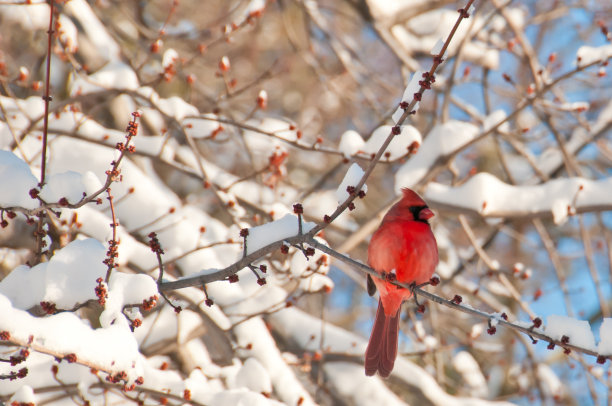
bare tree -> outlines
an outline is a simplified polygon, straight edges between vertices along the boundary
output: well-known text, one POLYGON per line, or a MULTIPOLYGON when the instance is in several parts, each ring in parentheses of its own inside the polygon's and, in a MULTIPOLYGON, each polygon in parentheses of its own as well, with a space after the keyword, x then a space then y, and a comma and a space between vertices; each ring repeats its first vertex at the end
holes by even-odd
POLYGON ((176 1, 0 1, 0 243, 0 268, 0 400, 9 404, 240 404, 455 404, 474 405, 519 403, 604 404, 612 399, 608 358, 612 356, 610 190, 612 110, 608 61, 612 56, 611 7, 606 2, 397 0, 188 2, 176 1), (366 290, 368 240, 404 186, 417 190, 437 214, 432 223, 441 258, 432 286, 397 285, 415 293, 401 322, 400 355, 389 379, 364 376, 363 354, 375 307, 366 290))

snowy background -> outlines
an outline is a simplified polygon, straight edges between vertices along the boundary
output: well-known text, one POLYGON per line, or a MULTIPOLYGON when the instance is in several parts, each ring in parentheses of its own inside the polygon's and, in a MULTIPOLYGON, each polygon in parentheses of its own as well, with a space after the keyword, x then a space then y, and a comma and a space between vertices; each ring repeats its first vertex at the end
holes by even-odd
POLYGON ((466 3, 444 0, 160 1, 68 0, 54 5, 49 114, 44 103, 50 8, 44 1, 0 1, 0 362, 0 401, 9 404, 377 405, 610 404, 611 388, 612 325, 610 276, 612 272, 612 103, 608 59, 612 57, 612 7, 604 2, 504 1, 477 2, 452 39, 434 81, 384 152, 361 190, 365 193, 339 215, 325 221, 349 196, 347 187, 356 185, 404 112, 399 102, 410 102, 466 3), (426 289, 445 299, 461 296, 463 311, 427 301, 424 315, 411 302, 404 305, 399 358, 390 379, 366 378, 362 359, 377 302, 365 292, 365 275, 356 265, 302 243, 298 234, 316 230, 316 242, 365 264, 368 239, 403 186, 419 191, 437 215, 431 223, 440 249, 439 286, 426 289), (46 154, 43 186, 40 159, 46 154))

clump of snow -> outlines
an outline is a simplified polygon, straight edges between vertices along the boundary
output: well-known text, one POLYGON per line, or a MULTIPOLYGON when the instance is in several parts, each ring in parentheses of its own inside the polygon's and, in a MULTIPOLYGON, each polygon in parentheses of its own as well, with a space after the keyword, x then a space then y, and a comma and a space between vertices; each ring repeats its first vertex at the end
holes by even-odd
POLYGON ((470 396, 486 397, 488 392, 487 388, 487 384, 483 374, 478 364, 472 355, 465 351, 460 351, 453 357, 452 362, 453 366, 461 375, 468 388, 470 396))
POLYGON ((464 122, 454 120, 450 120, 443 124, 435 126, 430 132, 423 142, 417 154, 403 165, 397 172, 395 178, 395 188, 398 193, 404 187, 411 187, 418 183, 429 171, 436 160, 441 156, 449 154, 474 139, 478 134, 478 128, 471 124, 464 122))
MULTIPOLYGON (((108 61, 114 61, 119 60, 121 53, 118 45, 111 36, 108 31, 85 0, 71 0, 64 6, 64 11, 74 19, 82 29, 87 38, 87 42, 95 49, 96 54, 108 61)), ((16 7, 20 9, 29 9, 29 7, 16 7)))
POLYGON ((106 371, 121 372, 126 372, 128 379, 133 382, 137 377, 142 376, 143 371, 137 343, 128 326, 117 324, 107 328, 93 329, 76 315, 70 312, 63 312, 43 318, 37 318, 22 310, 14 308, 8 298, 0 293, 0 312, 3 316, 0 320, 0 331, 7 331, 13 341, 29 344, 34 349, 43 348, 60 357, 70 354, 75 354, 77 359, 86 364, 106 371))
POLYGON ((602 355, 612 355, 612 318, 604 318, 600 327, 600 331, 599 335, 600 337, 600 341, 597 347, 597 352, 602 355))
MULTIPOLYGON (((249 229, 249 233, 247 237, 247 255, 256 251, 276 241, 298 235, 298 217, 292 214, 288 214, 281 218, 281 219, 258 226, 249 229)), ((314 228, 316 224, 311 222, 302 222, 302 232, 305 233, 314 228)))
POLYGON ((41 198, 47 202, 58 202, 60 199, 65 198, 72 204, 79 202, 86 193, 86 188, 82 180, 82 176, 80 173, 71 171, 55 174, 48 177, 40 193, 41 198))
POLYGON ((324 369, 326 375, 333 378, 328 381, 329 386, 340 396, 351 404, 363 406, 370 405, 401 406, 407 405, 395 394, 388 387, 381 379, 377 378, 367 377, 363 371, 363 366, 356 363, 348 362, 325 362, 324 369))
POLYGON ((345 158, 349 158, 354 155, 359 151, 363 151, 364 146, 365 142, 359 133, 353 130, 348 130, 342 134, 339 145, 339 149, 343 154, 345 158))
POLYGON ((119 317, 123 317, 122 312, 125 305, 138 305, 158 294, 156 282, 150 276, 141 274, 130 274, 114 271, 111 275, 105 309, 100 316, 100 322, 103 327, 107 327, 113 324, 119 317))
POLYGON ((168 48, 164 53, 162 57, 162 68, 167 69, 175 64, 179 57, 178 52, 172 48, 168 48))
MULTIPOLYGON (((353 163, 349 168, 344 177, 342 181, 338 187, 336 191, 336 197, 339 204, 343 203, 345 201, 349 198, 349 194, 347 190, 348 186, 356 187, 358 183, 364 175, 364 171, 357 163, 353 163)), ((367 185, 365 184, 359 189, 367 193, 367 185)), ((355 194, 359 192, 358 190, 355 190, 355 194)))
POLYGON ((20 159, 13 153, 9 151, 0 150, 0 189, 3 191, 0 194, 0 206, 5 207, 11 207, 15 206, 30 209, 38 207, 38 200, 30 198, 29 191, 37 186, 38 182, 27 163, 20 159))
MULTIPOLYGON (((291 368, 285 363, 281 354, 271 334, 266 325, 260 317, 249 319, 235 326, 233 330, 237 338, 238 345, 251 349, 245 351, 246 355, 255 357, 268 372, 275 392, 281 400, 289 404, 296 404, 300 401, 303 406, 309 406, 315 404, 311 397, 296 377, 291 368)), ((217 403, 220 404, 236 404, 234 403, 217 403)))
MULTIPOLYGON (((407 53, 412 55, 420 53, 429 55, 440 39, 447 39, 449 34, 457 19, 457 12, 447 9, 437 9, 432 11, 423 13, 409 19, 406 24, 397 24, 391 28, 391 33, 402 45, 407 53)), ((469 24, 460 24, 445 54, 452 56, 457 52, 459 46, 470 31, 478 33, 476 37, 462 44, 462 55, 466 60, 494 70, 498 69, 499 63, 499 51, 487 43, 487 30, 485 26, 486 20, 478 15, 474 15, 470 20, 475 19, 472 29, 469 24)), ((504 19, 497 19, 498 27, 502 29, 506 26, 504 19)))
POLYGON ((8 404, 21 404, 26 405, 30 404, 34 405, 37 404, 37 398, 31 386, 24 385, 14 393, 9 400, 8 404))
POLYGON ((217 116, 213 114, 206 114, 202 116, 206 118, 195 118, 189 117, 184 119, 182 123, 184 128, 187 135, 193 138, 205 138, 210 137, 214 133, 220 128, 220 124, 216 121, 217 116))
MULTIPOLYGON (((483 133, 488 131, 499 123, 506 119, 507 115, 504 110, 499 109, 493 112, 486 117, 483 121, 483 133)), ((509 127, 507 122, 506 122, 500 126, 499 129, 502 132, 509 132, 509 127)))
POLYGON ((78 33, 77 29, 75 25, 70 18, 63 14, 60 14, 57 20, 57 25, 59 28, 58 32, 58 36, 60 41, 63 45, 66 51, 70 53, 75 53, 78 49, 78 33))
POLYGON ((528 108, 521 110, 518 114, 516 118, 516 123, 519 130, 525 132, 539 124, 539 119, 532 109, 528 108))
POLYGON ((542 363, 538 363, 536 372, 539 379, 542 383, 542 388, 545 395, 550 398, 560 399, 563 398, 564 390, 564 385, 557 376, 551 368, 547 365, 542 363))
POLYGON ((430 52, 430 55, 436 56, 439 55, 444 45, 444 40, 441 38, 437 40, 437 41, 433 47, 430 52))
POLYGON ((0 5, 0 15, 2 15, 3 21, 5 23, 11 22, 20 24, 25 30, 32 31, 40 30, 48 28, 49 24, 49 8, 48 4, 42 4, 32 4, 25 7, 17 7, 13 4, 6 4, 0 5))
POLYGON ((250 0, 250 1, 245 11, 246 15, 249 16, 255 14, 260 13, 265 9, 266 5, 266 1, 264 0, 250 0))
POLYGON ((194 106, 188 103, 183 99, 177 96, 171 96, 173 97, 159 99, 157 103, 157 107, 165 114, 174 118, 179 121, 187 116, 191 116, 198 115, 199 113, 198 109, 194 106))
POLYGON ((254 406, 281 406, 285 404, 271 399, 269 399, 262 395, 248 390, 248 389, 243 388, 241 389, 232 389, 219 392, 212 397, 210 404, 215 405, 228 405, 247 406, 245 405, 254 406))
POLYGON ((587 206, 608 205, 612 203, 612 197, 608 192, 612 186, 612 177, 596 181, 582 178, 571 178, 557 179, 538 185, 517 186, 506 184, 493 175, 483 172, 477 174, 460 186, 453 187, 433 182, 428 185, 425 194, 426 200, 439 203, 452 202, 453 206, 470 209, 489 217, 501 217, 515 215, 522 215, 541 212, 550 212, 558 225, 577 209, 587 206))
POLYGON ((245 124, 261 131, 248 130, 243 133, 244 140, 252 155, 254 165, 257 170, 268 166, 270 156, 274 154, 280 154, 288 152, 286 147, 287 143, 282 140, 297 142, 297 132, 290 129, 291 124, 285 121, 274 118, 266 117, 262 119, 250 119, 245 124))
POLYGON ((547 317, 547 321, 545 329, 545 333, 556 340, 561 340, 563 336, 569 337, 569 344, 575 345, 584 348, 595 351, 596 349, 594 336, 593 336, 589 322, 585 320, 580 320, 565 316, 557 315, 552 315, 547 317))
POLYGON ((236 375, 236 382, 237 387, 244 387, 254 392, 269 394, 272 392, 272 385, 268 372, 256 358, 251 357, 246 360, 236 375))
POLYGON ((580 112, 588 110, 590 107, 590 103, 589 103, 585 101, 578 101, 576 102, 566 103, 562 103, 559 107, 560 110, 569 111, 575 111, 580 112))
POLYGON ((588 46, 581 46, 578 50, 576 54, 577 65, 582 66, 589 65, 598 61, 602 63, 611 58, 612 58, 612 44, 608 44, 596 47, 588 46))
POLYGON ((78 75, 69 88, 71 97, 78 95, 92 93, 102 91, 108 89, 115 89, 136 90, 139 86, 138 77, 131 67, 123 62, 116 61, 109 63, 93 74, 86 76, 78 75))
MULTIPOLYGON (((394 137, 387 148, 383 157, 385 159, 393 160, 401 157, 407 154, 414 145, 415 142, 418 147, 422 141, 421 133, 414 127, 410 125, 405 125, 400 127, 400 133, 394 137)), ((376 129, 363 147, 364 152, 368 154, 376 154, 392 131, 392 127, 384 124, 376 129)))
MULTIPOLYGON (((299 282, 299 288, 304 291, 311 292, 318 292, 324 289, 333 289, 334 283, 327 275, 329 268, 329 261, 324 260, 325 254, 317 249, 314 255, 308 258, 300 251, 297 251, 293 254, 290 265, 290 272, 299 282)), ((325 244, 325 241, 318 239, 321 243, 325 244)))
MULTIPOLYGON (((416 71, 412 76, 410 81, 405 89, 400 103, 403 102, 409 103, 413 101, 415 92, 416 93, 419 91, 421 86, 418 82, 423 80, 424 71, 416 71)), ((404 109, 399 106, 393 114, 392 118, 395 123, 398 123, 401 117, 404 113, 404 109)), ((413 109, 414 111, 418 111, 419 105, 417 101, 413 109)))
POLYGON ((102 262, 105 256, 106 248, 95 239, 75 240, 54 254, 48 262, 39 264, 32 268, 25 266, 19 266, 0 282, 0 293, 6 296, 17 308, 28 309, 44 301, 54 303, 58 309, 69 309, 90 299, 96 299, 94 290, 96 286, 96 279, 105 275, 106 267, 102 262), (23 291, 28 291, 29 295, 23 295, 23 291))

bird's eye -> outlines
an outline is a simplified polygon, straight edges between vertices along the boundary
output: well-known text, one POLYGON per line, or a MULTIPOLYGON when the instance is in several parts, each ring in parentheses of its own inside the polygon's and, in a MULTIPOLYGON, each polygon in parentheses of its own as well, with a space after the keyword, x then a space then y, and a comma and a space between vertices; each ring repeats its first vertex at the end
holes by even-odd
POLYGON ((424 209, 428 207, 425 205, 421 206, 410 206, 409 209, 415 220, 419 219, 419 213, 424 209))

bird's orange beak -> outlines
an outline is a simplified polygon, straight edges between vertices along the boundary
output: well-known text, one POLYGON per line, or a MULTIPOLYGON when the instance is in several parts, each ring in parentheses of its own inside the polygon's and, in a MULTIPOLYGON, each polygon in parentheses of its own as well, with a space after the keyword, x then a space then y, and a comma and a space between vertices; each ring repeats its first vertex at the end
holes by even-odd
POLYGON ((427 220, 434 216, 434 214, 429 208, 425 208, 421 210, 418 215, 420 221, 421 220, 425 221, 427 220))

